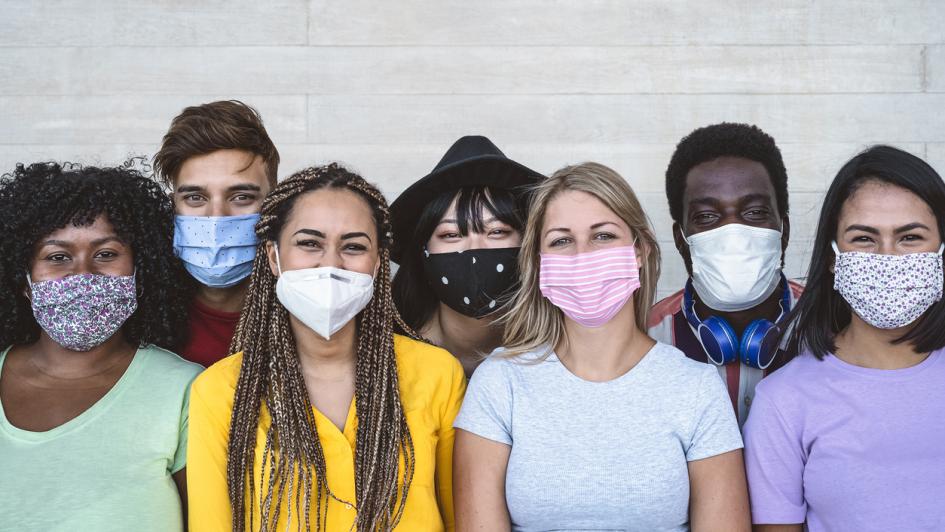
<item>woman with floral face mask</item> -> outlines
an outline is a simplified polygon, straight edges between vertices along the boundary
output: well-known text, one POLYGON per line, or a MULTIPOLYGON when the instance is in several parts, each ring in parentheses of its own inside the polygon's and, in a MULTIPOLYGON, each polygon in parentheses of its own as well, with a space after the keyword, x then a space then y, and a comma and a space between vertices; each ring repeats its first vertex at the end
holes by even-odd
POLYGON ((659 249, 648 220, 632 190, 617 173, 599 164, 587 163, 563 169, 536 187, 519 260, 523 284, 508 313, 505 350, 497 350, 476 370, 456 425, 456 505, 458 530, 645 530, 748 531, 749 522, 740 437, 727 392, 714 368, 687 358, 681 351, 648 338, 645 329, 659 274, 659 249))
POLYGON ((806 351, 760 384, 745 429, 746 457, 753 521, 761 531, 838 530, 875 531, 904 530, 945 530, 945 417, 942 413, 945 396, 945 304, 942 300, 943 287, 942 236, 945 232, 945 184, 932 168, 915 156, 888 146, 876 146, 856 156, 841 169, 828 190, 821 214, 805 291, 791 317, 792 335, 806 351))
POLYGON ((391 240, 388 207, 379 190, 336 164, 302 170, 278 184, 264 201, 256 233, 261 243, 255 257, 247 299, 233 343, 240 352, 215 364, 195 381, 192 392, 189 489, 192 496, 191 531, 248 530, 344 530, 369 531, 453 529, 451 467, 454 419, 466 385, 461 365, 444 350, 395 333, 395 328, 416 337, 398 316, 391 297, 389 255, 391 240))
POLYGON ((182 344, 187 300, 180 288, 184 273, 172 249, 173 206, 157 184, 130 168, 82 168, 52 164, 21 166, 0 180, 0 347, 0 487, 0 528, 20 530, 108 530, 175 531, 184 529, 188 386, 201 368, 161 348, 173 349, 182 344))

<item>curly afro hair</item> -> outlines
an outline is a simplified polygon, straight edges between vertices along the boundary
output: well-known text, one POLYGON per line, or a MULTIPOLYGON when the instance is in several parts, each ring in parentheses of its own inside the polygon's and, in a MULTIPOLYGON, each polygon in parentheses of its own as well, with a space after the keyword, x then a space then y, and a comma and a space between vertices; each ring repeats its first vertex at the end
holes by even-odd
POLYGON ((683 199, 688 171, 698 165, 722 157, 737 157, 759 162, 766 168, 775 190, 779 215, 783 218, 788 214, 788 194, 786 169, 780 152, 773 138, 754 125, 731 123, 721 123, 696 129, 680 141, 673 154, 666 172, 666 192, 672 218, 677 223, 683 223, 683 199))
POLYGON ((91 225, 100 215, 104 215, 124 242, 128 243, 133 252, 139 296, 137 309, 124 325, 121 331, 132 345, 152 344, 171 350, 178 348, 186 340, 191 284, 186 281, 186 274, 174 253, 172 243, 174 210, 170 200, 157 183, 133 168, 130 162, 121 167, 110 168, 84 167, 75 164, 38 163, 27 166, 19 164, 14 171, 0 177, 0 347, 15 344, 30 344, 38 340, 40 331, 25 292, 35 244, 49 234, 70 224, 81 227, 91 225))

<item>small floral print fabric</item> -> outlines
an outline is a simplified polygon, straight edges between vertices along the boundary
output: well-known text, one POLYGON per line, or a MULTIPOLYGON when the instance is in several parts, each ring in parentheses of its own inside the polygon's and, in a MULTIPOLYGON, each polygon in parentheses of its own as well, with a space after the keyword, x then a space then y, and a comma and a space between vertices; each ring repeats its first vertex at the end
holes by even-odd
POLYGON ((883 329, 893 329, 905 326, 915 321, 933 304, 941 299, 943 294, 943 262, 941 253, 915 253, 903 255, 891 255, 861 252, 848 252, 840 253, 834 242, 834 249, 836 253, 834 289, 838 291, 858 316, 875 327, 883 329))
POLYGON ((75 351, 88 351, 109 339, 137 309, 135 276, 112 276, 93 274, 79 274, 58 279, 31 283, 33 313, 38 323, 51 338, 62 346, 75 351))

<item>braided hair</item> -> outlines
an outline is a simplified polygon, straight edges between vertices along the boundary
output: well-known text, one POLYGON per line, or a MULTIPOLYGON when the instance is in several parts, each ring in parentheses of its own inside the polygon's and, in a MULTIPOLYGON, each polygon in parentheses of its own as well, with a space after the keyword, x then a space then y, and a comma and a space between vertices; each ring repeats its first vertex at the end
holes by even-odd
POLYGON ((244 354, 236 388, 228 442, 227 479, 233 518, 233 532, 275 530, 283 502, 287 505, 287 521, 296 520, 296 529, 310 530, 313 512, 315 530, 326 530, 329 500, 355 505, 357 518, 351 529, 359 531, 391 531, 400 521, 415 468, 415 453, 400 397, 393 338, 395 325, 404 333, 416 338, 416 334, 404 324, 395 308, 391 294, 389 253, 391 235, 388 205, 379 190, 359 176, 336 164, 303 169, 278 184, 265 199, 255 231, 260 241, 243 310, 230 350, 244 354), (325 188, 346 189, 363 197, 371 207, 378 232, 380 266, 374 282, 374 297, 357 318, 355 397, 357 420, 355 456, 355 501, 343 501, 336 496, 327 482, 326 463, 287 312, 275 297, 276 278, 270 270, 264 242, 277 240, 296 200, 305 193, 325 188), (257 429, 263 404, 271 417, 260 464, 254 463, 257 429), (254 506, 257 502, 260 510, 258 529, 255 525, 254 506), (256 474, 260 480, 260 493, 256 493, 256 474))

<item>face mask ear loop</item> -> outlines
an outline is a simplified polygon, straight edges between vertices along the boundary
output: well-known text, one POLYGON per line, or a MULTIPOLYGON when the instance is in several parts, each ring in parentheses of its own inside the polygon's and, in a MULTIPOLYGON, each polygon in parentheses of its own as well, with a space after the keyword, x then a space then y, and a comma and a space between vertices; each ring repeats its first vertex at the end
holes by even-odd
POLYGON ((939 250, 938 251, 938 255, 941 256, 943 255, 943 252, 945 252, 945 242, 943 242, 940 246, 939 250))
POLYGON ((840 255, 841 253, 839 249, 836 241, 835 240, 830 243, 835 254, 836 255, 840 255))
POLYGON ((283 273, 281 267, 281 263, 279 255, 279 247, 277 242, 273 242, 276 254, 277 269, 279 273, 280 277, 281 277, 283 273))
POLYGON ((27 271, 26 274, 26 278, 28 285, 28 290, 26 294, 24 294, 27 299, 32 304, 32 300, 31 296, 33 284, 31 279, 31 275, 29 271, 27 271))

